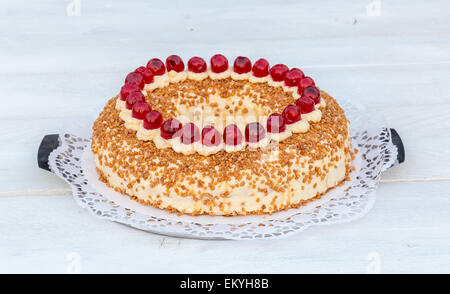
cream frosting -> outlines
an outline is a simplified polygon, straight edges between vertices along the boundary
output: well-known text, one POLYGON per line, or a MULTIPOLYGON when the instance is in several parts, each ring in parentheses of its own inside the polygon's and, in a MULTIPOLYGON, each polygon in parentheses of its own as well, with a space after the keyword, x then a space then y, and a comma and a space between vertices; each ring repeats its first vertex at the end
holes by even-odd
MULTIPOLYGON (((259 122, 266 129, 267 116, 262 115, 265 113, 264 105, 256 105, 248 99, 243 99, 239 96, 233 96, 223 100, 218 94, 210 95, 210 104, 214 103, 219 109, 223 109, 227 106, 233 108, 240 104, 239 109, 246 109, 246 113, 241 113, 241 115, 230 116, 225 114, 217 116, 209 105, 205 105, 197 110, 180 105, 178 106, 179 112, 187 115, 181 115, 175 118, 184 124, 188 122, 194 122, 200 130, 205 126, 210 125, 214 126, 219 132, 221 136, 226 125, 233 124, 237 125, 243 137, 243 142, 236 146, 232 146, 222 143, 218 146, 210 147, 204 145, 200 142, 196 142, 192 144, 184 144, 177 138, 166 140, 160 136, 160 129, 150 130, 145 129, 141 120, 132 117, 131 110, 127 109, 125 101, 118 98, 116 102, 116 109, 120 111, 119 117, 125 122, 125 127, 137 131, 136 135, 138 139, 145 141, 152 140, 158 148, 166 148, 171 147, 174 151, 185 154, 191 154, 195 152, 205 156, 216 153, 222 150, 229 152, 233 152, 243 150, 247 145, 251 148, 265 148, 273 142, 278 142, 283 140, 295 133, 304 133, 308 131, 310 126, 310 122, 319 122, 321 119, 321 108, 326 106, 323 98, 319 104, 315 105, 314 111, 301 115, 301 120, 293 124, 286 125, 286 130, 281 133, 272 133, 266 132, 266 137, 257 143, 249 143, 245 142, 245 128, 248 123, 255 122, 259 122)), ((207 78, 216 79, 224 79, 230 77, 235 80, 247 80, 253 83, 260 83, 265 82, 274 87, 282 87, 284 91, 291 92, 295 99, 300 97, 297 91, 297 87, 288 87, 282 82, 275 82, 269 75, 261 78, 255 77, 251 73, 239 74, 230 69, 220 73, 214 73, 209 68, 206 72, 200 73, 194 73, 189 71, 175 72, 174 70, 159 76, 154 76, 154 81, 150 84, 146 84, 142 93, 147 96, 147 91, 151 91, 155 89, 167 87, 171 83, 175 83, 183 81, 187 79, 198 80, 202 80, 207 78)))

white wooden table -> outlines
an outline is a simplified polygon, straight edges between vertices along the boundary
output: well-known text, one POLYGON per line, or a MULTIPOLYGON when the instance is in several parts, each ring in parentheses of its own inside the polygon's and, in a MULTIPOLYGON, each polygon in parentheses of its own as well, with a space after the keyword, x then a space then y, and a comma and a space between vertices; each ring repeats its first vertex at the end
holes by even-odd
POLYGON ((345 273, 383 272, 392 273, 450 272, 450 3, 446 1, 372 1, 216 1, 140 1, 133 4, 129 1, 43 1, 7 0, 2 2, 0 13, 0 87, 1 91, 0 142, 0 272, 53 273, 77 272, 88 273, 106 272, 147 273, 345 273), (116 94, 126 73, 153 57, 163 58, 174 53, 186 58, 195 55, 207 57, 218 52, 230 56, 245 55, 251 58, 266 57, 271 61, 301 67, 334 96, 357 100, 372 110, 382 112, 387 125, 397 129, 405 142, 407 161, 383 174, 374 209, 363 219, 348 224, 311 228, 287 239, 271 241, 204 241, 166 237, 143 232, 114 223, 97 219, 76 205, 66 184, 52 174, 36 168, 36 151, 43 134, 87 128, 107 99, 116 94))

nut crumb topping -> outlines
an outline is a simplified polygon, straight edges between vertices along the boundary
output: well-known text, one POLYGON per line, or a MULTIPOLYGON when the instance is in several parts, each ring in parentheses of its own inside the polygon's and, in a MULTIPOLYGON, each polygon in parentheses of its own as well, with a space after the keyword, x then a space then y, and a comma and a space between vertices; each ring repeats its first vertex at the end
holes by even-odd
POLYGON ((280 87, 276 87, 270 86, 266 83, 250 83, 244 80, 234 80, 230 78, 215 80, 208 78, 199 81, 193 80, 187 80, 176 83, 172 83, 165 87, 147 91, 147 101, 152 108, 161 112, 164 118, 176 117, 183 114, 178 111, 178 105, 182 105, 186 107, 194 107, 207 105, 215 110, 217 115, 231 115, 246 114, 249 109, 238 107, 243 104, 241 99, 234 108, 227 105, 222 110, 216 102, 210 102, 210 96, 216 94, 225 99, 236 96, 249 98, 252 103, 263 107, 266 113, 263 114, 267 116, 274 112, 281 113, 286 106, 290 104, 295 104, 295 100, 291 92, 286 92, 280 87))

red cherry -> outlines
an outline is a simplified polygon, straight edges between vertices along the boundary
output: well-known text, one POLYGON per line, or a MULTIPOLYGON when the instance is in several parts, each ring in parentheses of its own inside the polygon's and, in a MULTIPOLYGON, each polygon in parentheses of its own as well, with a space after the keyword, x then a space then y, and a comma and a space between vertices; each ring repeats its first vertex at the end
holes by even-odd
POLYGON ((134 84, 124 84, 126 85, 122 86, 120 93, 120 99, 124 101, 125 101, 128 96, 131 92, 140 91, 140 89, 138 85, 134 84))
POLYGON ((202 144, 206 146, 217 146, 221 143, 221 139, 220 134, 213 126, 205 126, 202 131, 202 144))
POLYGON ((149 69, 143 66, 141 66, 134 71, 138 73, 139 73, 143 76, 145 84, 149 84, 153 82, 153 72, 149 69))
POLYGON ((285 131, 286 129, 286 123, 284 117, 280 114, 276 113, 269 115, 267 122, 267 131, 271 133, 280 133, 285 131))
POLYGON ((153 76, 154 76, 152 71, 151 70, 147 68, 142 74, 144 78, 145 83, 148 84, 152 83, 154 80, 153 76))
POLYGON ((254 63, 252 70, 255 77, 264 77, 268 75, 269 73, 269 62, 265 59, 260 59, 254 63))
POLYGON ((160 112, 155 110, 152 110, 145 115, 143 122, 143 126, 145 129, 149 129, 151 130, 159 128, 161 126, 163 119, 163 118, 160 112))
POLYGON ((223 138, 225 144, 230 145, 237 145, 242 143, 242 134, 238 127, 234 124, 230 125, 229 125, 224 129, 223 138))
POLYGON ((234 72, 241 74, 250 72, 252 68, 252 65, 250 59, 246 57, 240 56, 239 56, 235 59, 234 64, 234 72))
POLYGON ((128 74, 125 80, 125 84, 134 84, 138 85, 141 90, 144 86, 144 79, 142 74, 134 72, 128 74))
POLYGON ((200 132, 198 127, 193 123, 189 123, 185 125, 184 125, 181 131, 181 142, 186 145, 191 144, 200 140, 200 132))
POLYGON ((302 96, 305 96, 311 98, 316 104, 320 103, 320 92, 318 88, 314 86, 310 86, 306 88, 302 91, 302 96))
POLYGON ((291 87, 298 86, 300 81, 304 76, 304 74, 300 69, 294 68, 287 72, 284 79, 285 81, 285 85, 291 87))
POLYGON ((293 71, 296 72, 300 74, 301 78, 304 78, 305 76, 304 72, 298 68, 293 68, 289 71, 293 71))
POLYGON ((285 119, 287 124, 292 124, 300 120, 301 120, 301 114, 300 107, 299 107, 296 105, 289 105, 284 109, 282 114, 285 119))
POLYGON ((306 88, 310 86, 314 86, 315 84, 314 80, 312 78, 308 77, 305 77, 301 79, 299 83, 299 91, 301 91, 306 88))
POLYGON ((314 109, 315 102, 310 98, 305 96, 303 96, 298 99, 297 98, 296 104, 299 108, 300 107, 301 114, 309 113, 313 111, 314 109))
POLYGON ((135 91, 137 92, 132 92, 127 96, 126 101, 126 108, 131 110, 134 104, 138 102, 145 102, 145 96, 139 91, 135 91))
POLYGON ((179 136, 181 132, 179 131, 183 128, 181 122, 176 119, 169 119, 162 123, 161 128, 160 126, 161 136, 165 139, 171 139, 179 136))
POLYGON ((290 70, 289 69, 286 65, 282 64, 276 64, 278 65, 274 65, 270 70, 270 74, 273 80, 276 81, 283 81, 284 78, 286 73, 290 70))
POLYGON ((141 67, 136 68, 134 72, 142 74, 145 69, 148 69, 144 66, 139 66, 141 67))
POLYGON ((168 72, 172 70, 177 71, 175 72, 180 72, 184 70, 184 63, 182 59, 179 56, 175 55, 170 55, 166 60, 166 67, 168 72))
POLYGON ((204 59, 200 57, 192 57, 188 62, 188 70, 195 73, 201 73, 206 71, 207 67, 207 65, 204 59))
POLYGON ((215 73, 220 73, 226 71, 228 68, 228 61, 226 57, 220 54, 215 54, 217 55, 212 56, 210 61, 211 65, 211 70, 215 73))
POLYGON ((247 142, 252 143, 256 143, 265 138, 266 134, 266 132, 264 128, 261 124, 257 122, 253 122, 248 124, 245 129, 245 137, 247 142))
POLYGON ((147 64, 147 68, 148 68, 152 71, 154 76, 163 75, 165 72, 165 66, 163 62, 159 59, 155 58, 150 60, 149 61, 147 64))
POLYGON ((137 119, 144 119, 145 115, 152 110, 149 104, 145 102, 138 102, 134 104, 132 108, 132 117, 133 117, 137 119))

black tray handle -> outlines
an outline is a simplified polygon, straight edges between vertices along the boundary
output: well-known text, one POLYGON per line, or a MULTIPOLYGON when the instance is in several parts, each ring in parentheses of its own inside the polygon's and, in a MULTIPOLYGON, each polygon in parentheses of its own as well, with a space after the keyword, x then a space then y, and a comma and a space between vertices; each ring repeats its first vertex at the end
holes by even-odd
POLYGON ((400 164, 404 162, 405 160, 405 152, 404 145, 401 138, 396 130, 392 128, 390 128, 391 136, 393 144, 397 147, 398 154, 397 155, 397 164, 400 164))
POLYGON ((49 169, 48 158, 49 156, 52 151, 59 147, 60 143, 59 135, 57 134, 55 134, 45 135, 41 142, 38 150, 37 159, 38 164, 39 168, 46 170, 51 172, 50 167, 49 169))
MULTIPOLYGON (((39 168, 49 171, 51 171, 49 167, 48 161, 48 157, 52 151, 59 147, 60 143, 60 139, 58 134, 52 134, 50 135, 46 135, 42 140, 39 147, 37 156, 37 160, 39 168)), ((390 130, 393 144, 397 147, 398 151, 397 158, 397 164, 403 163, 405 160, 405 151, 403 143, 399 135, 395 129, 391 128, 390 130)))

